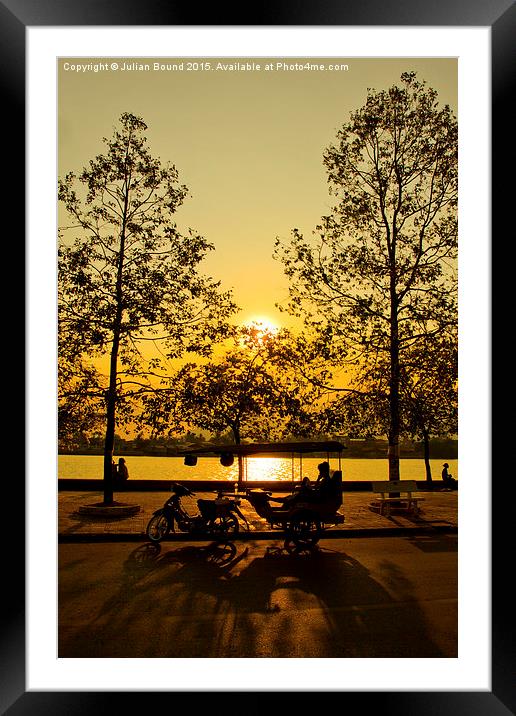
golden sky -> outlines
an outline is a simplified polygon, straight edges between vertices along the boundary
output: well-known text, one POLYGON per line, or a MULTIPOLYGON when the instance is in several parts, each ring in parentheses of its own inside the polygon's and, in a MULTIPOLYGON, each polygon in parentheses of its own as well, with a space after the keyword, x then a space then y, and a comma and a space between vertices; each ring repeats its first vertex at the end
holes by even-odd
POLYGON ((275 237, 286 239, 294 226, 308 234, 332 205, 321 156, 351 112, 364 104, 368 88, 383 89, 397 82, 404 71, 414 71, 438 92, 441 103, 450 105, 457 114, 457 59, 261 58, 80 58, 61 58, 58 63, 58 176, 82 169, 94 156, 103 151, 102 136, 110 137, 121 113, 128 112, 141 116, 147 124, 150 153, 174 164, 191 194, 175 216, 179 227, 191 227, 216 246, 205 263, 205 271, 233 290, 235 299, 242 310, 236 319, 242 322, 266 317, 280 325, 290 324, 274 307, 275 302, 286 302, 288 285, 280 263, 271 259, 275 237), (325 71, 277 69, 277 63, 299 64, 324 64, 325 71), (239 62, 260 64, 260 70, 230 70, 227 66, 239 62), (154 70, 154 63, 182 66, 179 70, 154 70), (329 70, 329 64, 348 64, 348 70, 329 70), (124 69, 135 65, 150 65, 150 70, 124 69), (196 61, 199 69, 189 71, 186 63, 196 61), (210 62, 210 70, 201 69, 203 63, 210 62), (219 62, 227 67, 215 69, 219 62), (110 68, 115 61, 119 69, 110 68))

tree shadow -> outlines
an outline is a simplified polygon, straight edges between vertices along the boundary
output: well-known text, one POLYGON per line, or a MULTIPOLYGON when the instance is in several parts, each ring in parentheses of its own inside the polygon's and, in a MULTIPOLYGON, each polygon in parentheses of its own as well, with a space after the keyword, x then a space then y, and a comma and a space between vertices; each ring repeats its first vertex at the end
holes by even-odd
POLYGON ((457 548, 457 535, 441 535, 438 534, 434 535, 420 535, 412 537, 408 537, 407 540, 411 545, 424 552, 429 553, 456 552, 457 548))
POLYGON ((104 516, 84 515, 76 511, 69 514, 68 519, 69 524, 65 526, 60 526, 59 532, 64 535, 68 534, 70 535, 81 532, 81 530, 95 527, 103 531, 111 525, 123 523, 134 518, 134 516, 120 515, 104 516))
POLYGON ((270 548, 262 556, 250 557, 254 542, 239 551, 233 542, 163 550, 160 545, 145 544, 133 551, 123 565, 114 590, 87 625, 62 636, 59 657, 137 657, 141 658, 236 657, 324 658, 329 657, 447 657, 432 638, 426 619, 415 598, 410 599, 410 585, 402 584, 403 604, 392 596, 360 562, 345 554, 328 549, 290 550, 278 547, 270 548))

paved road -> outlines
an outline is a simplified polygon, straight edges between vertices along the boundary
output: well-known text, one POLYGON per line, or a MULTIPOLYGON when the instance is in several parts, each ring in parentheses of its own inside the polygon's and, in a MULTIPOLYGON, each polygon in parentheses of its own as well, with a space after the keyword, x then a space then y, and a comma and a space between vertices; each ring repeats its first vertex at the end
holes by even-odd
POLYGON ((223 546, 206 543, 167 542, 159 546, 135 542, 59 544, 59 657, 457 657, 457 537, 449 533, 427 536, 323 539, 314 554, 290 554, 282 548, 282 541, 240 541, 223 546))

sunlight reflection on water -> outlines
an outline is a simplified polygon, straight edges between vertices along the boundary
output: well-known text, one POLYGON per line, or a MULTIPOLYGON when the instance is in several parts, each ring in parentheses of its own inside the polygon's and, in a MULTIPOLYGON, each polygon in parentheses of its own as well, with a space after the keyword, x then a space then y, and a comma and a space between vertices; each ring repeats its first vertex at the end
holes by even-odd
MULTIPOLYGON (((130 456, 126 458, 130 479, 176 480, 226 480, 234 482, 238 479, 238 466, 236 458, 232 467, 223 467, 216 457, 199 458, 196 466, 192 467, 184 466, 182 458, 145 456, 130 456)), ((303 457, 302 463, 298 456, 293 460, 294 472, 292 470, 292 462, 289 458, 256 457, 247 459, 247 481, 283 480, 288 481, 301 479, 306 476, 313 480, 317 477, 317 465, 325 458, 303 457)), ((103 463, 103 456, 60 455, 58 459, 58 478, 84 478, 93 479, 102 477, 103 463)), ((344 480, 355 481, 384 480, 388 479, 388 465, 386 459, 365 459, 343 458, 340 462, 344 480)), ((425 467, 422 459, 401 459, 400 464, 401 479, 425 480, 425 467)), ((443 459, 430 460, 433 479, 440 480, 443 459)), ((453 477, 458 478, 458 460, 448 459, 449 470, 453 477)), ((332 470, 338 469, 338 458, 330 458, 330 465, 332 470)))

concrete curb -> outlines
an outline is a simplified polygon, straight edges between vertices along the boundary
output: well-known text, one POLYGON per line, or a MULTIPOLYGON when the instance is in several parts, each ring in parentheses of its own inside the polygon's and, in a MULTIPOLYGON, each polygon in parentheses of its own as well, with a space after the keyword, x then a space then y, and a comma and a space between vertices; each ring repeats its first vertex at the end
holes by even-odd
MULTIPOLYGON (((325 533, 321 540, 334 539, 400 536, 415 535, 458 534, 458 526, 450 525, 437 525, 435 526, 397 527, 349 529, 345 530, 339 529, 331 530, 325 533)), ((150 542, 144 533, 101 533, 90 533, 58 534, 58 543, 109 542, 150 542)), ((276 531, 261 531, 241 532, 226 541, 284 540, 284 531, 278 530, 276 531)), ((171 542, 211 542, 215 540, 206 536, 198 535, 192 535, 188 533, 177 533, 163 538, 162 543, 171 542)))

